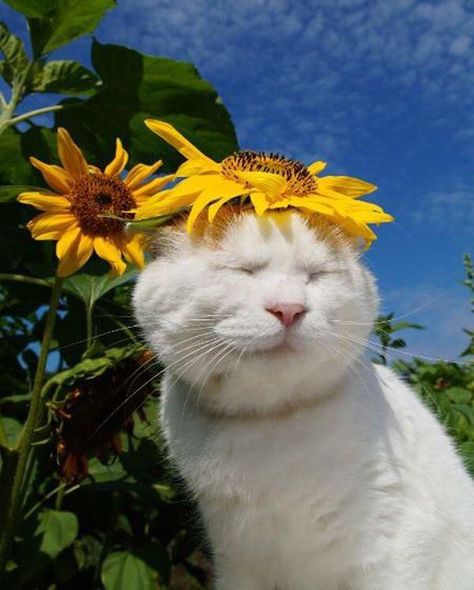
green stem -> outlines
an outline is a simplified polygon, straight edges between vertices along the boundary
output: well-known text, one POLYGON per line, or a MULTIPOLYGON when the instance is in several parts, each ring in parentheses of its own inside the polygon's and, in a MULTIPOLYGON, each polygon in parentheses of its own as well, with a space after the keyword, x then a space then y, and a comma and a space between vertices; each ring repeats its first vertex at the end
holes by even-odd
POLYGON ((2 92, 0 90, 0 108, 2 111, 6 109, 8 107, 8 103, 6 101, 4 96, 2 92))
POLYGON ((86 346, 86 353, 90 351, 94 343, 93 332, 93 310, 92 306, 86 305, 86 339, 87 337, 86 346))
POLYGON ((9 119, 9 125, 13 125, 32 118, 33 117, 37 116, 51 112, 59 111, 64 109, 64 105, 52 105, 50 106, 44 107, 30 111, 9 119))
POLYGON ((10 100, 3 110, 0 115, 0 135, 10 126, 12 117, 17 107, 23 96, 25 87, 25 83, 34 64, 32 60, 24 69, 20 78, 13 81, 12 92, 10 100))
POLYGON ((23 502, 25 478, 28 464, 34 453, 33 443, 35 435, 35 431, 38 427, 42 416, 43 404, 41 393, 57 312, 63 279, 57 276, 52 289, 49 308, 47 314, 42 342, 32 390, 31 400, 27 418, 18 442, 12 454, 12 461, 9 467, 8 478, 1 477, 3 499, 0 517, 0 529, 1 533, 0 546, 0 574, 2 573, 9 558, 12 543, 23 502))
POLYGON ((66 490, 66 484, 65 484, 60 487, 59 488, 56 496, 55 503, 55 510, 61 511, 59 510, 61 510, 64 497, 66 490))

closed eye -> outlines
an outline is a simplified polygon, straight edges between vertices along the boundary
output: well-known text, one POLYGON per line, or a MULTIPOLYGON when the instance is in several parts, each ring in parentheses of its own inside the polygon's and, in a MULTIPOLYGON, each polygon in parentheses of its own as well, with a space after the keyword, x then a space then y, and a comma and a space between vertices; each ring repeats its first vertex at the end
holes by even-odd
POLYGON ((232 267, 232 270, 239 272, 241 272, 248 275, 252 275, 263 269, 265 265, 263 264, 244 264, 246 265, 241 265, 232 267))
POLYGON ((312 272, 308 272, 307 277, 307 283, 311 283, 317 281, 323 277, 337 272, 341 269, 331 268, 321 268, 312 272))

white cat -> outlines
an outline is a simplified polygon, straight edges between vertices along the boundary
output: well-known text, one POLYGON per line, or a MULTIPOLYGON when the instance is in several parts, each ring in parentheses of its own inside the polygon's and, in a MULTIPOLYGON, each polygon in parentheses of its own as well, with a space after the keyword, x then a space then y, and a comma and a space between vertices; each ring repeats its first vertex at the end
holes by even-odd
POLYGON ((472 590, 474 586, 474 487, 445 432, 412 391, 388 368, 373 365, 363 358, 363 347, 377 312, 377 296, 373 278, 360 262, 358 251, 341 236, 292 212, 259 218, 253 214, 234 215, 232 221, 210 228, 204 237, 192 240, 181 228, 171 229, 160 254, 140 276, 134 296, 135 312, 148 341, 167 368, 163 386, 161 419, 171 457, 198 501, 213 549, 217 590, 472 590))

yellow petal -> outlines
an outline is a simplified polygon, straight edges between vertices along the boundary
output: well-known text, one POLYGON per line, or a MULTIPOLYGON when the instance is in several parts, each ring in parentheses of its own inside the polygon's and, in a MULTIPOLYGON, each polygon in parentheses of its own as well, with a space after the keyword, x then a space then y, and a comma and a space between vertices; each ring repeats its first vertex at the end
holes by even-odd
POLYGON ((166 215, 176 213, 182 209, 190 206, 196 199, 196 195, 185 195, 178 197, 170 194, 171 190, 162 192, 167 196, 161 197, 162 193, 160 193, 139 207, 135 211, 135 219, 143 219, 160 215, 166 215))
POLYGON ((104 170, 104 173, 109 176, 119 176, 124 169, 127 163, 129 155, 122 145, 121 141, 118 137, 116 140, 116 153, 114 159, 108 164, 104 170))
POLYGON ((79 236, 71 243, 69 247, 64 253, 63 257, 59 263, 57 272, 59 276, 64 277, 73 273, 84 265, 90 257, 93 251, 93 245, 92 240, 90 237, 80 233, 79 236))
POLYGON ((81 232, 80 226, 73 226, 64 231, 62 237, 58 241, 56 245, 56 255, 60 260, 64 258, 67 254, 71 248, 72 244, 77 240, 81 232))
POLYGON ((150 196, 155 194, 163 188, 163 187, 174 179, 174 175, 169 175, 165 176, 156 178, 145 184, 144 184, 139 188, 133 191, 133 195, 138 198, 142 197, 146 195, 150 196))
POLYGON ((315 161, 307 167, 307 168, 312 175, 316 175, 320 172, 326 168, 327 163, 323 161, 315 161))
POLYGON ((127 266, 125 262, 121 259, 116 261, 109 261, 109 262, 111 266, 111 273, 109 273, 113 276, 118 276, 122 275, 125 271, 127 266))
POLYGON ((270 204, 265 194, 257 192, 250 194, 250 198, 257 214, 257 215, 261 216, 268 209, 270 204))
POLYGON ((236 196, 238 196, 239 193, 235 194, 230 194, 221 198, 210 206, 208 212, 208 222, 213 223, 215 217, 221 207, 230 200, 236 196))
POLYGON ((58 128, 58 149, 59 157, 66 171, 75 179, 88 174, 88 165, 80 149, 75 143, 66 129, 62 128, 58 128))
POLYGON ((170 191, 163 191, 156 195, 145 200, 141 203, 137 200, 139 206, 133 211, 135 214, 134 220, 145 219, 161 215, 165 215, 177 212, 182 208, 177 204, 176 199, 172 199, 168 200, 167 197, 170 191))
POLYGON ((376 235, 365 223, 359 222, 349 218, 338 218, 337 221, 338 224, 342 229, 351 234, 362 237, 370 242, 376 239, 376 235))
POLYGON ((139 187, 147 177, 155 173, 162 165, 162 160, 157 160, 154 164, 150 165, 140 164, 135 165, 128 173, 125 178, 124 182, 128 187, 132 191, 139 187))
POLYGON ((362 195, 371 193, 377 189, 376 185, 367 182, 356 178, 344 176, 325 176, 317 179, 317 190, 321 193, 330 196, 335 193, 342 194, 354 198, 358 197, 362 195))
POLYGON ((112 239, 107 238, 98 236, 93 238, 93 243, 94 249, 98 256, 111 263, 117 261, 121 259, 121 251, 117 246, 112 239))
POLYGON ((41 210, 53 213, 60 212, 65 212, 69 210, 71 203, 67 198, 54 194, 48 194, 36 192, 24 192, 19 195, 17 199, 20 203, 31 205, 41 210))
POLYGON ((176 149, 187 159, 193 159, 201 160, 203 166, 207 165, 209 169, 216 169, 218 164, 206 156, 182 135, 170 124, 159 120, 148 119, 144 121, 147 127, 176 149))
POLYGON ((210 203, 218 198, 213 191, 206 191, 194 201, 188 218, 186 226, 188 233, 192 234, 193 227, 196 220, 205 207, 210 203))
POLYGON ((324 214, 333 214, 335 213, 333 208, 315 200, 307 199, 303 198, 299 199, 295 198, 290 200, 290 204, 295 207, 299 209, 303 209, 324 214))
POLYGON ((191 205, 203 190, 219 181, 221 177, 214 175, 198 176, 189 178, 182 181, 171 189, 158 193, 151 199, 137 209, 136 218, 142 219, 149 216, 173 213, 191 205), (153 210, 153 214, 148 213, 153 210))
POLYGON ((102 174, 102 170, 98 167, 94 165, 90 164, 88 164, 88 172, 94 174, 102 174))
POLYGON ((128 236, 122 239, 122 249, 127 261, 131 262, 140 268, 144 268, 145 262, 143 249, 142 242, 140 236, 136 236, 128 237, 128 236))
POLYGON ((243 180, 263 193, 273 196, 278 196, 283 192, 287 184, 286 180, 281 175, 266 172, 248 171, 239 171, 235 173, 243 180))
POLYGON ((67 194, 73 181, 73 179, 67 171, 56 165, 47 164, 33 157, 30 157, 30 163, 41 172, 47 184, 56 192, 60 194, 67 194))
POLYGON ((207 161, 200 159, 193 158, 184 162, 184 163, 180 165, 175 174, 179 178, 183 177, 187 177, 199 174, 204 174, 210 172, 216 172, 220 169, 218 164, 214 162, 212 167, 207 161))
POLYGON ((62 235, 67 229, 78 226, 76 217, 70 214, 43 213, 32 219, 27 225, 34 239, 58 239, 51 237, 45 237, 45 233, 48 235, 52 233, 62 235))

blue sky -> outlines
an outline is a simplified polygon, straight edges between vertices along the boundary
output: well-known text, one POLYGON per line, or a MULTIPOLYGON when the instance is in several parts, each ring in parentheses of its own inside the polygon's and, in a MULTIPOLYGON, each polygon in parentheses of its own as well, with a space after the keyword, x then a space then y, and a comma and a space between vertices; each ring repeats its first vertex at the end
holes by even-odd
MULTIPOLYGON (((278 151, 308 163, 316 159, 328 160, 328 174, 351 174, 375 182, 380 188, 372 197, 396 217, 396 223, 378 228, 379 239, 365 257, 378 278, 385 309, 430 326, 426 331, 407 334, 411 352, 432 357, 455 358, 468 341, 460 329, 473 324, 467 293, 460 283, 463 279, 462 254, 474 251, 474 5, 468 0, 304 0, 119 0, 118 8, 108 13, 96 32, 99 42, 125 44, 147 53, 191 61, 216 88, 231 112, 242 148, 278 151)), ((76 58, 88 65, 90 39, 82 39, 54 56, 76 58)), ((24 34, 21 18, 3 4, 0 16, 18 34, 24 34)))

